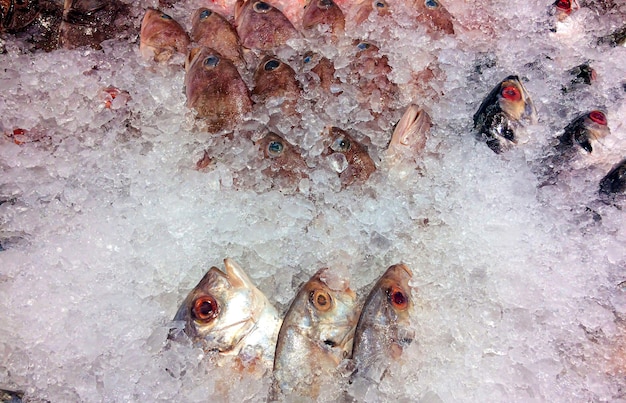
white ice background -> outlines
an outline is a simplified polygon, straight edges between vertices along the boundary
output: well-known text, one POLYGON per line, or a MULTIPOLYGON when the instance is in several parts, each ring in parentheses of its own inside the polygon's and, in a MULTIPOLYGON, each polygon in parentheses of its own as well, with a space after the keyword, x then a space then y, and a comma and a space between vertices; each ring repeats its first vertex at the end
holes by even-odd
MULTIPOLYGON (((6 41, 7 53, 0 55, 0 129, 7 135, 17 128, 26 129, 29 141, 17 145, 10 136, 0 135, 0 388, 25 391, 28 402, 265 401, 269 378, 234 374, 230 368, 217 367, 199 350, 182 345, 164 349, 168 328, 180 302, 211 265, 221 266, 224 257, 236 259, 282 313, 302 282, 322 266, 347 270, 352 288, 361 296, 389 265, 403 261, 414 270, 416 339, 380 386, 357 392, 359 400, 446 402, 626 401, 626 288, 620 285, 626 278, 626 212, 598 201, 598 182, 626 153, 626 49, 595 45, 594 39, 619 27, 614 14, 583 8, 551 33, 550 1, 450 1, 446 4, 457 19, 455 36, 430 39, 424 30, 406 29, 402 15, 398 25, 373 17, 357 29, 380 47, 394 70, 391 79, 403 85, 403 103, 375 117, 343 95, 313 109, 307 99, 300 105, 305 121, 299 129, 281 134, 304 147, 313 172, 298 192, 271 189, 253 146, 244 140, 228 142, 193 130, 193 115, 185 106, 182 66, 174 64, 160 66, 140 59, 137 41, 104 43, 103 49, 22 53, 17 42, 6 41), (538 109, 539 123, 526 128, 524 142, 498 156, 472 135, 472 116, 490 89, 510 73, 521 76, 538 109), (597 156, 561 173, 556 183, 544 184, 540 176, 542 159, 564 127, 578 114, 597 108, 606 110, 612 134, 598 145, 597 156), (342 189, 336 175, 322 157, 319 133, 330 124, 367 136, 379 170, 364 184, 342 189), (384 150, 394 124, 410 101, 427 109, 434 123, 424 154, 415 161, 390 162, 384 150), (565 71, 588 60, 598 73, 598 81, 563 95, 560 88, 571 79, 565 71), (434 61, 441 71, 426 87, 433 89, 427 97, 407 88, 411 70, 419 71, 434 61), (110 85, 130 92, 129 104, 103 108, 102 89, 110 85), (195 164, 207 148, 217 157, 209 168, 197 171, 195 164)), ((176 7, 171 13, 189 30, 193 5, 176 7)), ((139 27, 142 10, 156 2, 132 2, 139 27)))

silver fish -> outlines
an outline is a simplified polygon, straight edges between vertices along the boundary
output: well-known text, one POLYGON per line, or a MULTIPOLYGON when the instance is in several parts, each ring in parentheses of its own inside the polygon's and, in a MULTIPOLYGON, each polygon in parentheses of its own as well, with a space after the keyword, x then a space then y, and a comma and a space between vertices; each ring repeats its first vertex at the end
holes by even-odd
POLYGON ((352 348, 352 342, 357 316, 354 310, 355 294, 344 284, 336 285, 327 279, 329 269, 325 268, 315 273, 311 279, 303 285, 291 304, 279 333, 274 362, 274 380, 270 396, 270 401, 290 396, 295 399, 306 397, 316 399, 320 396, 322 384, 330 382, 336 375, 339 362, 348 356, 352 348))
POLYGON ((352 377, 353 382, 358 377, 376 383, 382 380, 389 365, 400 357, 405 347, 413 341, 414 333, 411 327, 410 316, 414 305, 409 284, 412 274, 411 270, 404 264, 397 264, 388 268, 372 289, 365 302, 356 328, 352 356, 357 369, 352 377))
POLYGON ((535 124, 537 116, 536 110, 528 93, 517 76, 511 75, 506 78, 493 89, 484 100, 474 116, 474 126, 480 139, 486 142, 489 147, 496 153, 500 153, 518 142, 517 129, 527 120, 535 124))
MULTIPOLYGON (((268 368, 273 358, 273 352, 281 322, 278 313, 261 291, 257 289, 243 270, 234 260, 226 258, 224 262, 226 272, 222 271, 216 267, 212 267, 184 300, 173 320, 185 322, 184 332, 194 344, 200 346, 206 351, 214 351, 224 355, 238 355, 248 362, 260 359, 268 368)), ((174 340, 181 335, 171 335, 174 340)))

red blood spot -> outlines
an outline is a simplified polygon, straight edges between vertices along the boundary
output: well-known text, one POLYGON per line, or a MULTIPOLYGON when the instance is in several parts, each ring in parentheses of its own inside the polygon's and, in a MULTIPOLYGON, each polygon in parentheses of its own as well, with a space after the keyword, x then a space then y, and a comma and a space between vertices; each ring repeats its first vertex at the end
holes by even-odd
POLYGON ((607 120, 605 115, 601 111, 593 110, 595 111, 590 112, 588 116, 592 121, 601 125, 607 125, 607 120))
POLYGON ((17 128, 13 130, 13 135, 24 135, 26 132, 26 130, 19 128, 17 128))
POLYGON ((517 101, 521 100, 521 94, 518 88, 514 86, 506 86, 508 87, 504 87, 501 91, 501 95, 506 99, 512 101, 517 101))

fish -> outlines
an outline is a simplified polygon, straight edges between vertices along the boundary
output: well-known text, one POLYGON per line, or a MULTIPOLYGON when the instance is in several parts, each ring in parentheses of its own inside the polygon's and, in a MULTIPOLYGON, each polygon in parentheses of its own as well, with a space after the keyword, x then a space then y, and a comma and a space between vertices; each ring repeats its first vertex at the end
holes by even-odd
POLYGON ((97 49, 101 48, 100 44, 106 40, 118 37, 130 36, 130 31, 134 29, 132 22, 126 18, 130 13, 130 5, 117 0, 65 0, 64 5, 63 17, 59 32, 59 46, 66 49, 73 49, 84 46, 90 46, 97 49))
POLYGON ((613 47, 626 46, 626 26, 625 24, 611 33, 605 36, 601 37, 597 40, 598 45, 607 45, 613 47))
POLYGON ((414 7, 418 14, 416 19, 418 24, 426 26, 429 32, 442 32, 449 35, 455 34, 453 22, 454 18, 439 0, 413 0, 414 7))
POLYGON ((339 35, 343 34, 345 27, 345 18, 342 11, 333 0, 310 0, 308 4, 305 7, 302 19, 302 26, 305 31, 309 31, 313 30, 320 25, 326 25, 330 28, 331 37, 334 41, 338 40, 339 35))
POLYGON ((473 117, 474 123, 478 138, 486 142, 489 147, 496 153, 500 153, 518 143, 517 129, 522 126, 524 121, 536 122, 537 117, 536 110, 529 95, 518 76, 510 75, 493 88, 481 104, 478 110, 473 117))
POLYGON ((286 314, 278 336, 273 369, 273 381, 270 393, 270 401, 275 401, 282 397, 290 397, 296 401, 305 397, 315 400, 323 393, 322 388, 324 384, 330 382, 337 376, 338 367, 342 360, 348 357, 352 349, 352 339, 358 315, 355 310, 356 295, 344 282, 334 281, 327 267, 318 271, 302 286, 292 302, 286 314))
POLYGON ((306 52, 302 59, 302 68, 304 71, 313 72, 318 78, 311 78, 310 74, 308 75, 308 79, 313 82, 317 80, 321 89, 327 93, 331 93, 337 96, 342 92, 339 88, 341 81, 335 75, 335 70, 333 62, 326 57, 322 57, 312 52, 306 52))
POLYGON ((221 15, 207 8, 200 8, 193 14, 192 21, 191 40, 201 46, 213 48, 223 56, 231 60, 235 65, 241 69, 245 69, 246 66, 239 37, 234 27, 221 15))
POLYGON ((356 5, 356 12, 353 19, 357 26, 364 22, 374 11, 379 17, 390 15, 390 9, 388 3, 384 0, 363 0, 356 5))
POLYGON ((284 181, 290 183, 296 183, 300 180, 308 177, 307 170, 307 166, 298 148, 291 144, 281 137, 274 133, 270 132, 255 143, 263 153, 264 158, 270 161, 270 166, 263 171, 264 174, 273 178, 278 181, 284 181))
POLYGON ((220 131, 233 129, 242 120, 244 115, 252 111, 252 102, 248 88, 233 63, 212 48, 193 48, 188 58, 184 83, 188 107, 194 109, 197 113, 197 118, 203 119, 207 125, 207 130, 212 133, 216 133, 220 131))
POLYGON ((302 88, 296 77, 296 73, 288 64, 273 56, 266 56, 260 63, 254 74, 254 88, 252 91, 252 95, 256 102, 267 104, 267 101, 272 98, 278 98, 284 115, 292 115, 296 113, 295 110, 298 100, 302 93, 302 88))
POLYGON ((623 202, 626 198, 626 158, 625 158, 614 166, 600 182, 599 191, 601 198, 606 201, 617 202, 623 202))
POLYGON ((18 391, 12 391, 8 390, 0 389, 0 402, 5 403, 22 403, 24 398, 24 392, 18 391))
POLYGON ((351 384, 359 378, 377 384, 383 379, 389 366, 400 358, 404 350, 413 340, 415 336, 410 317, 414 308, 414 303, 411 288, 408 283, 412 279, 413 273, 407 265, 401 263, 390 266, 374 285, 365 301, 356 327, 351 357, 356 368, 351 377, 351 384))
POLYGON ((597 72, 587 63, 583 63, 568 70, 569 75, 573 77, 568 84, 562 86, 561 90, 564 94, 574 90, 579 86, 590 85, 597 80, 597 72))
POLYGON ((581 149, 588 153, 592 153, 593 149, 592 142, 604 138, 610 134, 610 130, 606 116, 602 111, 594 110, 580 115, 571 122, 565 127, 564 132, 559 138, 558 150, 564 152, 577 145, 576 149, 581 149))
MULTIPOLYGON (((193 344, 208 353, 212 352, 224 356, 237 356, 243 363, 260 364, 269 368, 273 362, 273 349, 276 343, 281 322, 278 312, 271 304, 265 295, 254 285, 241 266, 232 259, 226 258, 224 260, 225 272, 214 266, 210 268, 200 281, 189 293, 181 304, 173 320, 184 323, 183 333, 193 344)), ((169 339, 180 342, 185 336, 175 327, 170 333, 169 339)))
POLYGON ((151 59, 158 62, 164 62, 170 60, 177 53, 186 54, 191 40, 181 25, 170 16, 156 9, 148 8, 142 20, 140 35, 140 51, 143 57, 148 60, 151 59))
POLYGON ((411 104, 406 110, 399 122, 397 124, 392 135, 388 148, 397 150, 406 149, 415 154, 419 154, 424 149, 432 123, 430 116, 421 108, 417 105, 411 104))
POLYGON ((555 15, 558 21, 564 21, 572 13, 580 9, 580 7, 577 0, 556 0, 552 5, 552 11, 555 15))
POLYGON ((348 81, 357 87, 357 102, 362 105, 366 106, 374 116, 380 113, 385 109, 390 109, 389 105, 396 97, 399 90, 397 85, 387 78, 391 75, 392 69, 389 64, 387 56, 379 54, 379 48, 370 42, 364 41, 354 41, 353 43, 356 52, 354 60, 350 67, 351 71, 350 76, 348 81))
POLYGON ((260 0, 238 0, 235 6, 235 26, 242 44, 245 48, 266 51, 274 49, 286 44, 288 39, 300 37, 299 33, 289 20, 280 10, 265 2, 260 0))
POLYGON ((331 142, 326 154, 331 156, 338 153, 344 155, 346 164, 339 164, 334 168, 339 174, 340 180, 343 186, 348 186, 356 182, 362 182, 368 179, 371 174, 376 170, 376 165, 368 153, 366 148, 353 139, 348 133, 343 130, 336 127, 329 127, 328 132, 331 142))

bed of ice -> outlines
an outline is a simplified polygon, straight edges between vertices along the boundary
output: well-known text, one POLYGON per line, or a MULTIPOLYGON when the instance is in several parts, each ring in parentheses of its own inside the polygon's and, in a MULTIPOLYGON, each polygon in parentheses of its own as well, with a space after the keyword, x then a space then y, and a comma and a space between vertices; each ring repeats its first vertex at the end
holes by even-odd
MULTIPOLYGON (((211 265, 221 266, 224 256, 238 261, 283 313, 301 283, 322 266, 348 272, 352 287, 362 296, 389 265, 402 261, 414 269, 416 339, 380 386, 353 392, 358 400, 445 402, 476 401, 626 401, 626 216, 623 209, 598 202, 598 182, 626 153, 626 48, 596 47, 594 39, 622 25, 626 10, 581 9, 551 33, 550 0, 478 1, 449 0, 445 5, 456 18, 456 36, 430 40, 424 31, 408 29, 402 15, 396 24, 373 18, 358 28, 358 34, 372 39, 391 60, 393 82, 406 83, 411 72, 437 61, 440 72, 421 92, 405 87, 401 105, 376 117, 341 96, 313 108, 303 100, 301 127, 282 133, 290 140, 307 145, 306 160, 316 168, 298 192, 272 189, 252 146, 242 140, 224 140, 193 131, 193 115, 185 106, 182 68, 176 64, 158 66, 140 59, 137 42, 105 42, 102 52, 90 49, 23 54, 16 42, 6 41, 7 53, 0 55, 0 169, 0 388, 25 391, 27 401, 265 401, 270 376, 235 375, 229 367, 216 367, 199 351, 183 345, 163 349, 171 320, 183 298, 211 265), (539 112, 539 123, 526 129, 526 142, 499 156, 472 136, 472 116, 490 89, 510 73, 522 76, 539 112), (598 107, 606 110, 612 134, 601 142, 595 156, 564 170, 556 183, 541 186, 541 162, 557 135, 578 114, 598 107), (322 147, 317 134, 329 123, 368 135, 379 170, 364 184, 342 189, 336 175, 320 156, 322 147), (394 125, 409 101, 425 107, 435 123, 422 157, 393 164, 383 151, 394 125), (560 88, 571 79, 565 71, 588 60, 597 71, 598 81, 563 95, 560 88), (130 100, 117 99, 105 109, 103 88, 111 85, 129 92, 130 100), (214 164, 200 171, 195 167, 206 148, 214 155, 214 164)), ((170 11, 188 30, 197 1, 170 11)), ((143 8, 157 3, 143 0, 135 5, 138 28, 143 8)), ((259 128, 262 113, 246 125, 259 128)))

